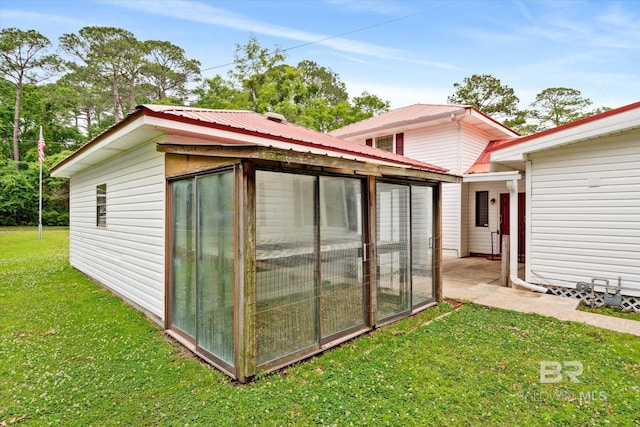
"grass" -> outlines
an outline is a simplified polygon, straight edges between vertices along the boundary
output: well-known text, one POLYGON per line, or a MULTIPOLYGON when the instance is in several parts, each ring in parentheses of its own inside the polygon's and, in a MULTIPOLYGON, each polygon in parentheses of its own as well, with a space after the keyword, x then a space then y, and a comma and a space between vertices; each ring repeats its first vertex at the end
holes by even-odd
POLYGON ((271 375, 261 375, 248 385, 237 385, 222 374, 193 358, 147 319, 67 265, 67 230, 45 229, 43 241, 38 241, 35 229, 0 230, 0 425, 236 425, 497 425, 640 425, 640 338, 535 315, 490 309, 468 303, 454 312, 452 305, 444 304, 354 340, 324 354, 271 375), (577 383, 540 384, 540 361, 575 361, 582 363, 584 370, 577 383))
POLYGON ((640 313, 636 312, 625 311, 612 307, 605 306, 599 307, 591 307, 583 303, 581 303, 578 308, 578 309, 582 311, 605 315, 627 319, 633 320, 640 321, 640 313))

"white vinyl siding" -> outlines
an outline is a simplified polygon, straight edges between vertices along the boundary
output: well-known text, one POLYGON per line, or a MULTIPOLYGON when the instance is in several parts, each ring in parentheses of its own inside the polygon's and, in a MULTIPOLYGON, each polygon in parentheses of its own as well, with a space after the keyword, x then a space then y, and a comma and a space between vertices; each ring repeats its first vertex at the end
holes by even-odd
POLYGON ((70 181, 70 259, 71 265, 131 301, 162 319, 164 318, 164 255, 165 187, 163 154, 155 151, 155 144, 148 143, 111 159, 103 164, 92 167, 72 177, 70 181), (96 186, 107 183, 107 227, 96 227, 96 186))
MULTIPOLYGON (((452 173, 460 173, 458 160, 460 151, 459 142, 460 133, 456 125, 451 122, 443 125, 431 126, 404 132, 405 156, 447 168, 452 173)), ((442 246, 445 251, 455 251, 457 256, 463 256, 461 245, 461 184, 445 183, 442 187, 442 246)))
POLYGON ((460 247, 461 207, 461 184, 453 183, 444 183, 442 186, 442 244, 443 250, 450 251, 456 251, 456 256, 464 256, 460 253, 461 249, 460 247))
POLYGON ((436 165, 449 169, 450 173, 460 174, 458 158, 460 150, 459 146, 459 131, 456 125, 449 123, 449 124, 433 126, 411 130, 404 131, 404 156, 436 165))
POLYGON ((616 283, 618 276, 622 276, 622 286, 635 288, 626 294, 640 296, 640 134, 636 131, 612 137, 603 137, 592 141, 575 144, 566 148, 545 151, 531 155, 531 243, 527 274, 527 280, 540 283, 542 277, 556 285, 572 287, 579 281, 590 282, 593 277, 609 279, 611 283, 616 283))
POLYGON ((463 121, 462 136, 464 143, 462 148, 461 169, 461 173, 465 173, 476 161, 487 145, 490 139, 486 134, 471 126, 467 125, 466 126, 463 121))

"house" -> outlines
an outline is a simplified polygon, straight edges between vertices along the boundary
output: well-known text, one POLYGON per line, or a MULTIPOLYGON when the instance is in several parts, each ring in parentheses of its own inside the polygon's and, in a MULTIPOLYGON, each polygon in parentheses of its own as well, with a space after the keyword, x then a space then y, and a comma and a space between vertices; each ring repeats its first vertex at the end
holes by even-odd
MULTIPOLYGON (((471 176, 465 176, 465 180, 492 176, 505 177, 511 189, 518 178, 508 173, 519 174, 524 183, 526 216, 525 235, 526 283, 546 288, 554 294, 579 298, 600 305, 604 303, 620 303, 623 309, 640 311, 640 102, 638 102, 538 133, 501 143, 486 150, 485 157, 476 167, 483 168, 489 165, 488 173, 471 176)), ((514 190, 510 190, 512 212, 517 202, 514 190)), ((512 261, 516 248, 511 246, 512 261)))
MULTIPOLYGON (((451 105, 416 104, 394 110, 330 132, 334 136, 365 145, 371 146, 419 160, 431 162, 445 167, 452 173, 461 175, 473 172, 472 168, 487 148, 518 136, 515 132, 470 106, 451 105)), ((499 211, 509 208, 508 191, 503 180, 499 181, 487 180, 483 182, 443 183, 443 250, 460 257, 476 254, 500 254, 500 229, 508 235, 508 224, 500 222, 501 215, 505 218, 509 217, 508 212, 499 211)))
POLYGON ((381 325, 427 308, 441 299, 441 208, 443 183, 460 183, 461 177, 448 174, 444 168, 292 125, 279 115, 168 106, 144 105, 52 168, 52 176, 70 178, 70 264, 137 307, 193 352, 240 381, 313 355, 381 325))

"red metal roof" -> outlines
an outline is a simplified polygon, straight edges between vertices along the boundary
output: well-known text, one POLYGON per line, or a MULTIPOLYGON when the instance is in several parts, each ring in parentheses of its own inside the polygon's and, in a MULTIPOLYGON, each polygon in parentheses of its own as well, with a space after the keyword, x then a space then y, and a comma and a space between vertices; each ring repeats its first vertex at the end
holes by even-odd
POLYGON ((332 153, 336 156, 348 154, 373 160, 388 162, 407 167, 441 173, 446 172, 446 169, 434 165, 363 145, 343 140, 336 137, 302 127, 283 121, 273 120, 264 115, 249 111, 227 110, 215 110, 190 107, 151 105, 143 105, 139 107, 145 115, 232 131, 238 133, 268 138, 289 143, 293 145, 320 148, 332 153))
POLYGON ((518 141, 517 137, 516 139, 512 139, 498 140, 490 141, 483 151, 479 156, 475 162, 466 172, 466 174, 485 173, 490 172, 491 154, 494 151, 504 147, 504 146, 509 145, 513 142, 518 141))

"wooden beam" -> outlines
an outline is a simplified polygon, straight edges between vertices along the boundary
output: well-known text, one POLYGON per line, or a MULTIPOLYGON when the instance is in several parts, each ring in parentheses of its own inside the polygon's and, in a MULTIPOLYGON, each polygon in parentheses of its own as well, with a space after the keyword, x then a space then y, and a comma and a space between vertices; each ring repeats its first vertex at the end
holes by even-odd
POLYGON ((236 164, 240 162, 240 159, 226 158, 219 158, 206 156, 184 155, 180 155, 171 153, 167 153, 165 156, 165 176, 168 178, 173 178, 219 168, 236 164))
POLYGON ((378 170, 382 175, 411 178, 416 178, 421 180, 425 180, 441 182, 458 183, 462 183, 462 177, 460 176, 415 169, 408 169, 383 165, 379 165, 378 170))
POLYGON ((353 171, 358 174, 367 175, 373 175, 424 180, 435 182, 450 182, 455 183, 462 182, 462 177, 448 174, 381 164, 326 155, 267 147, 257 146, 237 146, 183 145, 162 143, 157 145, 157 150, 162 152, 176 154, 195 156, 203 156, 274 161, 284 164, 301 164, 326 168, 341 169, 353 171))

